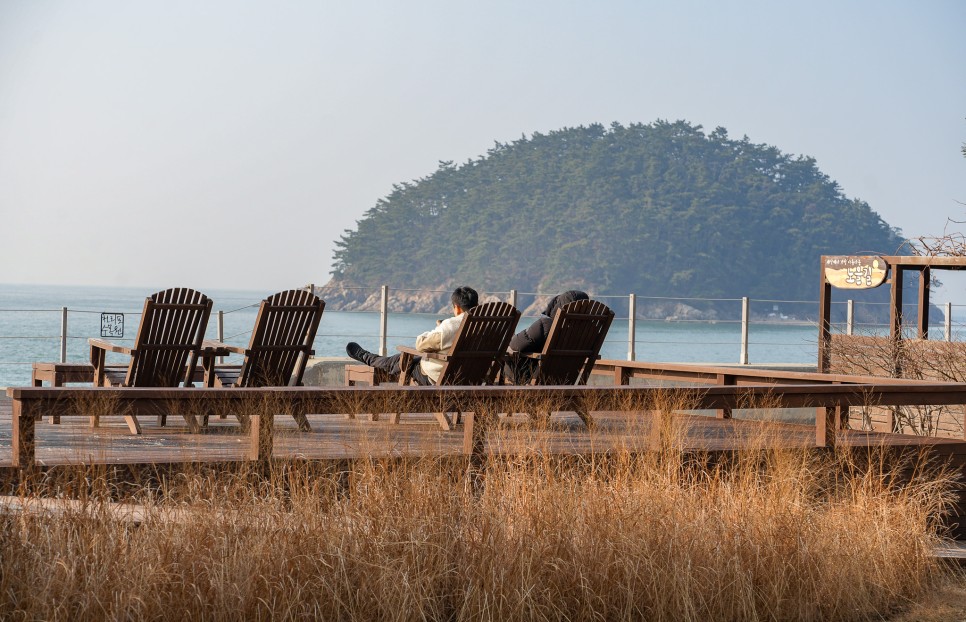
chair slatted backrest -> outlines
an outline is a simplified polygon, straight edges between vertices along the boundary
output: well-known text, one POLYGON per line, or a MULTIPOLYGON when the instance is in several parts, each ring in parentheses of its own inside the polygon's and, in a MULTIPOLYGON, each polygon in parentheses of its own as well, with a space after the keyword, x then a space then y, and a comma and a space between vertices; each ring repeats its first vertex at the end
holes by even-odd
POLYGON ((325 302, 307 290, 287 290, 275 294, 262 301, 248 348, 236 385, 242 387, 285 386, 300 386, 308 359, 311 355, 316 334, 325 306, 325 302))
POLYGON ((124 385, 130 387, 177 387, 180 382, 193 377, 198 354, 212 309, 212 301, 202 293, 186 288, 172 288, 154 294, 146 299, 124 385))
POLYGON ((615 315, 611 309, 598 301, 588 300, 579 300, 568 304, 559 309, 555 316, 532 381, 536 385, 563 385, 586 384, 615 315))
POLYGON ((479 305, 467 312, 455 337, 452 349, 440 375, 438 385, 472 385, 493 384, 521 314, 513 305, 503 302, 492 302, 479 305))

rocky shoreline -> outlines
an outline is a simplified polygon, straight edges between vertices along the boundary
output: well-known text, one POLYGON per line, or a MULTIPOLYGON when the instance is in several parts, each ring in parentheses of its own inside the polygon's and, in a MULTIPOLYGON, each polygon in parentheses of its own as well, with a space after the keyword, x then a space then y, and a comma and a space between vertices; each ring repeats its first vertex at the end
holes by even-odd
MULTIPOLYGON (((314 293, 326 301, 327 309, 338 311, 354 311, 379 312, 381 308, 381 289, 377 286, 365 286, 347 285, 334 279, 322 286, 306 285, 305 289, 313 289, 314 293)), ((389 313, 416 313, 445 314, 449 312, 451 287, 446 284, 420 289, 390 289, 388 307, 389 313)), ((675 301, 659 301, 642 304, 639 299, 635 315, 639 319, 661 319, 671 321, 691 320, 712 321, 723 320, 716 309, 702 309, 675 301)), ((544 309, 551 298, 552 294, 536 296, 536 297, 520 310, 524 316, 537 316, 544 309)), ((505 293, 501 296, 483 293, 481 302, 506 300, 505 293)), ((618 315, 627 314, 626 301, 621 309, 615 309, 618 315)))

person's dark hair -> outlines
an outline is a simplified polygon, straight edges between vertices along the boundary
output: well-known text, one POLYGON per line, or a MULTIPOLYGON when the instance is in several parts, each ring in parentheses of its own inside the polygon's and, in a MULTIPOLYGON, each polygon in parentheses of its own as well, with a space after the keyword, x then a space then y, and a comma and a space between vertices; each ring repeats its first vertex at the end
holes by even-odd
POLYGON ((472 288, 465 286, 461 286, 454 291, 451 297, 451 301, 453 305, 459 306, 462 310, 467 311, 477 306, 478 304, 478 293, 472 288))

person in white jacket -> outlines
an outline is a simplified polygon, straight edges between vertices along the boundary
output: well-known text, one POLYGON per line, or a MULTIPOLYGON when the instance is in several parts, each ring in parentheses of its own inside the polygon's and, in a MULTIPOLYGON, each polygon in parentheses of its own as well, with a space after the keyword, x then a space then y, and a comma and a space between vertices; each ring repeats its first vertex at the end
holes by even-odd
MULTIPOLYGON (((451 296, 453 317, 438 321, 436 327, 417 336, 415 349, 424 352, 432 352, 449 353, 465 312, 478 305, 478 293, 467 285, 456 288, 451 296)), ((400 354, 389 356, 379 356, 367 350, 355 342, 349 342, 345 348, 348 356, 369 366, 386 371, 394 378, 398 378, 401 371, 400 354)), ((441 361, 419 357, 414 357, 411 369, 412 378, 420 385, 435 385, 443 366, 441 361)))

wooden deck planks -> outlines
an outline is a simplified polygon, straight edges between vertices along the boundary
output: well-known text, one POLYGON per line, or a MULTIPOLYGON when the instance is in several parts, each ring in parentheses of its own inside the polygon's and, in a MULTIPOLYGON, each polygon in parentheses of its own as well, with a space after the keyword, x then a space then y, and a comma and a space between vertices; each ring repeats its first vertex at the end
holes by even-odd
MULTIPOLYGON (((83 417, 64 417, 61 424, 36 423, 37 461, 43 465, 78 463, 143 463, 194 462, 247 460, 249 437, 241 432, 236 420, 213 420, 208 430, 192 434, 185 423, 170 417, 165 428, 146 420, 142 437, 130 435, 122 417, 102 417, 100 427, 92 429, 83 417)), ((433 413, 407 415, 403 423, 395 426, 385 421, 369 422, 358 419, 348 420, 341 414, 309 414, 313 432, 298 432, 294 419, 278 416, 275 423, 274 456, 278 458, 343 459, 377 455, 454 455, 462 452, 462 434, 440 430, 433 413)), ((623 448, 642 451, 649 447, 654 420, 650 413, 595 412, 595 430, 588 431, 575 413, 555 413, 548 428, 540 429, 522 414, 502 419, 502 425, 490 432, 489 449, 498 452, 518 452, 537 447, 543 452, 584 454, 623 448)), ((684 434, 683 445, 690 450, 731 451, 762 442, 762 427, 758 422, 682 413, 678 419, 684 434)), ((846 431, 839 436, 845 445, 940 446, 945 455, 966 456, 966 442, 949 439, 888 435, 874 432, 846 431)), ((814 426, 779 422, 769 426, 769 443, 789 447, 814 447, 814 426)), ((11 399, 0 397, 0 466, 12 466, 11 399)))

